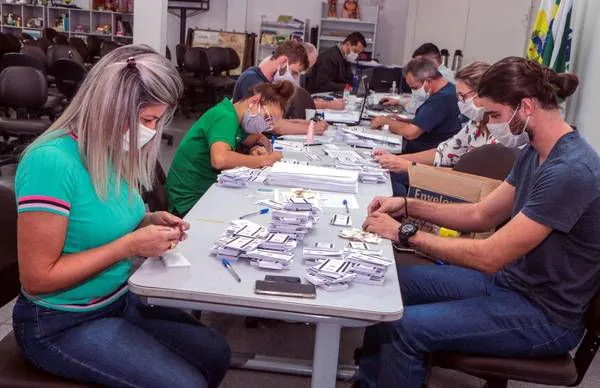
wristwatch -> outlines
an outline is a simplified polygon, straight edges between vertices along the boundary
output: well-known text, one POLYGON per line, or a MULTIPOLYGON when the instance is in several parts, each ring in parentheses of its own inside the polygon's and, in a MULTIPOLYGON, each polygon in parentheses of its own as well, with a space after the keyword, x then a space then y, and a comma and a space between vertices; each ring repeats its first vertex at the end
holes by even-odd
POLYGON ((405 222, 401 224, 401 225, 398 229, 398 236, 399 242, 403 244, 404 246, 408 246, 409 244, 409 239, 416 234, 418 230, 418 226, 416 224, 409 222, 405 222))

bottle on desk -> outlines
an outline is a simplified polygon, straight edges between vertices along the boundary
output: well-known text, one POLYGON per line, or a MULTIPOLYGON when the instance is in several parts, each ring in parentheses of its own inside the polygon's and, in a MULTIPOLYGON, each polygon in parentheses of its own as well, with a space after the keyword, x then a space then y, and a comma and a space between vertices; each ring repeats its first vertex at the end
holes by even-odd
POLYGON ((392 86, 390 90, 390 94, 394 95, 398 94, 397 84, 396 81, 393 81, 392 86))
POLYGON ((347 105, 350 101, 350 96, 352 88, 353 87, 349 84, 346 84, 346 85, 343 92, 343 96, 344 104, 347 105))

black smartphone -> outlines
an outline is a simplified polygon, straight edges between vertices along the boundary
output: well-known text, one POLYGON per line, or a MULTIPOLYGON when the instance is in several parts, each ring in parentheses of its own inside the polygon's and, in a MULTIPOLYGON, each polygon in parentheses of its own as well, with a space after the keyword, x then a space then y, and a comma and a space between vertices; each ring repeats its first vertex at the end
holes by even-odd
POLYGON ((271 275, 265 275, 265 276, 264 280, 267 281, 274 282, 295 283, 301 283, 301 279, 298 277, 287 276, 271 275))
POLYGON ((314 285, 310 284, 279 282, 274 282, 257 280, 255 284, 255 293, 259 294, 294 297, 309 298, 316 299, 316 289, 314 285))

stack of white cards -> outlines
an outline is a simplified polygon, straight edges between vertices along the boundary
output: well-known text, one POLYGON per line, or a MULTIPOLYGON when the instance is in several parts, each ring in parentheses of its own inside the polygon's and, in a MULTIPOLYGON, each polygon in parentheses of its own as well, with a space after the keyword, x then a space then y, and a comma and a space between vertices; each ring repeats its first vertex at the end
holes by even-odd
POLYGON ((342 259, 345 251, 341 250, 335 249, 334 245, 329 243, 315 243, 315 247, 307 247, 303 249, 303 258, 305 264, 313 265, 318 264, 328 259, 342 259))
POLYGON ((269 232, 286 234, 297 240, 302 240, 307 233, 313 228, 318 218, 312 211, 301 211, 279 210, 272 210, 272 221, 268 226, 269 232))
POLYGON ((257 169, 253 169, 245 167, 239 167, 221 171, 217 178, 217 184, 222 186, 235 188, 246 187, 250 184, 264 184, 268 176, 268 168, 257 169))
POLYGON ((229 236, 239 236, 253 238, 258 238, 262 239, 267 237, 269 233, 265 227, 248 220, 240 219, 242 220, 233 220, 228 228, 225 233, 229 236))
POLYGON ((385 183, 387 180, 387 170, 381 168, 379 164, 370 157, 364 157, 355 152, 354 155, 341 154, 336 156, 336 162, 335 167, 339 169, 350 170, 359 172, 359 181, 362 183, 385 183))
POLYGON ((225 258, 232 261, 236 261, 245 253, 257 249, 262 241, 261 239, 239 236, 224 236, 215 242, 212 251, 221 259, 225 258))
POLYGON ((385 276, 388 269, 394 262, 384 258, 381 251, 371 250, 367 244, 358 242, 351 242, 348 248, 344 249, 340 256, 334 249, 304 248, 304 259, 306 263, 312 264, 316 264, 306 270, 306 278, 310 283, 329 291, 343 290, 348 288, 352 282, 376 285, 382 285, 385 280, 385 276))
POLYGON ((305 166, 278 162, 273 165, 267 179, 268 184, 277 186, 292 187, 300 187, 318 190, 351 193, 357 193, 358 189, 358 172, 318 166, 305 166))
POLYGON ((297 247, 297 241, 287 234, 279 233, 269 233, 259 247, 263 249, 278 251, 289 252, 293 250, 297 247))
POLYGON ((281 252, 264 249, 256 249, 246 253, 245 257, 249 259, 251 264, 263 269, 280 270, 288 269, 293 261, 294 256, 294 252, 281 252))

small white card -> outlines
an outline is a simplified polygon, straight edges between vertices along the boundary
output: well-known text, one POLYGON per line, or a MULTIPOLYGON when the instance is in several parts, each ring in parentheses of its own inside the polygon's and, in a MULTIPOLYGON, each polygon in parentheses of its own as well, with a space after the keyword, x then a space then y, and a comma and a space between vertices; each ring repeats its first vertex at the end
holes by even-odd
POLYGON ((174 250, 169 250, 161 255, 160 259, 166 267, 172 268, 173 267, 188 267, 192 265, 190 263, 181 252, 174 250))
POLYGON ((344 226, 342 227, 352 226, 352 221, 350 215, 334 214, 331 219, 330 224, 336 226, 344 226))

